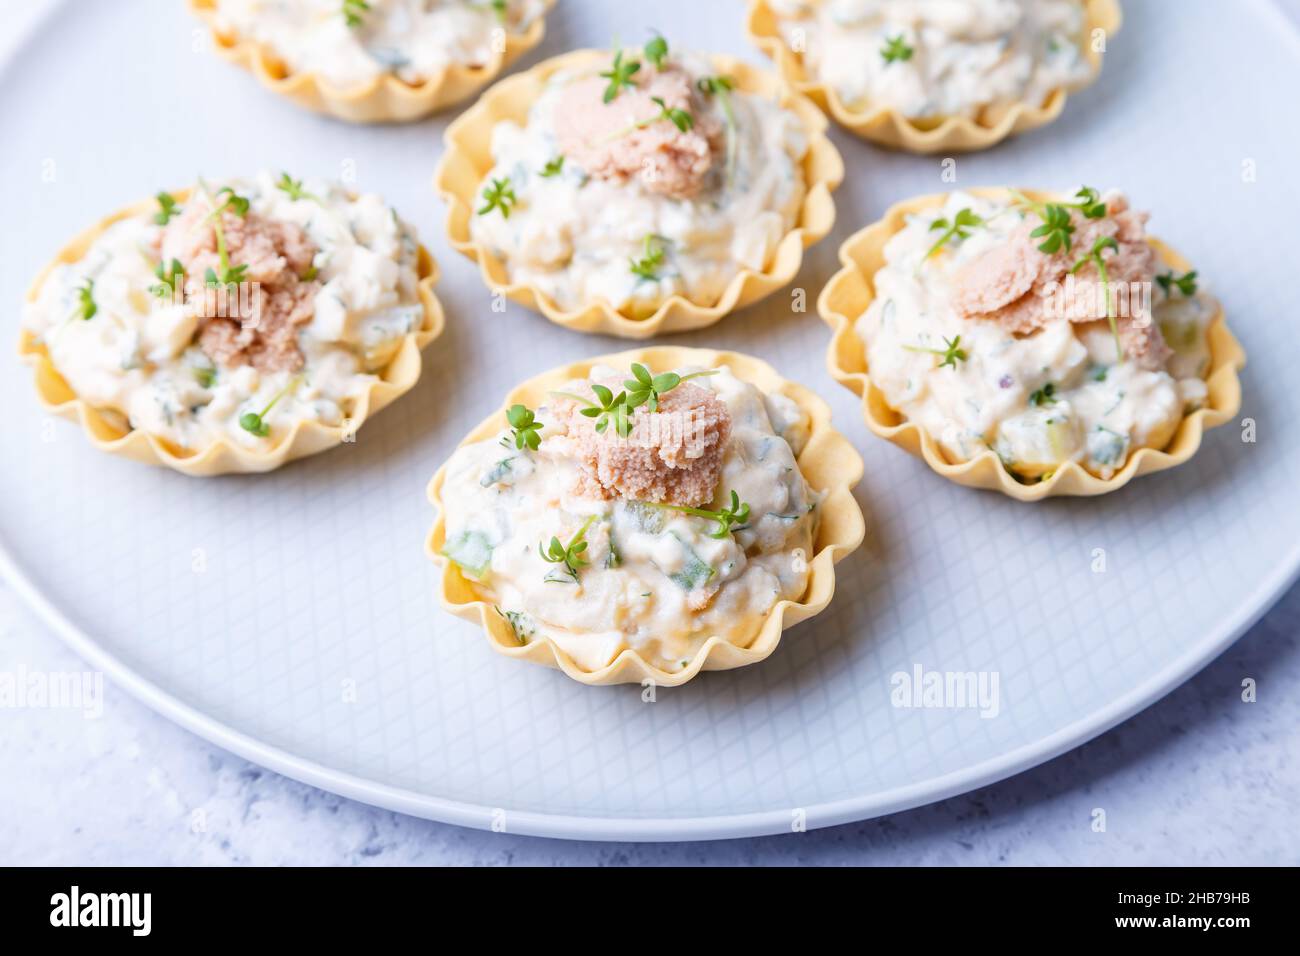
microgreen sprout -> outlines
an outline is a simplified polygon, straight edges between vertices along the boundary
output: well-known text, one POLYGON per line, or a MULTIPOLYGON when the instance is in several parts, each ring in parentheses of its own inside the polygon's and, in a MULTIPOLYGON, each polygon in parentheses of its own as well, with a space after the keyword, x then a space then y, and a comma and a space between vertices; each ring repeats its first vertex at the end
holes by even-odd
POLYGON ((1048 205, 1039 213, 1044 223, 1031 232, 1031 237, 1044 239, 1037 247, 1042 253, 1053 254, 1063 248, 1069 251, 1072 243, 1071 236, 1077 228, 1072 224, 1070 212, 1064 207, 1059 205, 1048 205))
POLYGON ((1054 383, 1048 382, 1039 389, 1033 392, 1028 399, 1029 404, 1033 406, 1043 406, 1057 403, 1057 398, 1055 397, 1056 387, 1054 383))
POLYGON ((238 217, 245 218, 250 210, 250 200, 237 194, 232 187, 223 187, 215 194, 219 198, 225 196, 208 217, 210 221, 215 219, 219 220, 221 212, 228 209, 238 217))
POLYGON ((645 44, 643 50, 646 59, 652 63, 656 69, 662 69, 669 52, 668 44, 665 38, 660 35, 656 35, 645 44))
POLYGON ((609 83, 603 95, 603 102, 608 103, 612 102, 624 88, 633 88, 635 84, 633 78, 640 69, 641 65, 639 61, 634 59, 624 61, 623 52, 619 49, 616 53, 610 70, 599 73, 602 78, 608 79, 609 83))
POLYGON ((94 280, 88 278, 83 286, 77 288, 78 304, 77 312, 82 320, 89 320, 97 313, 98 308, 93 296, 94 280))
POLYGON ((913 48, 908 46, 903 35, 899 35, 888 38, 885 45, 881 48, 880 53, 886 64, 909 60, 914 52, 913 48))
POLYGON ((922 346, 907 345, 901 346, 909 351, 932 354, 942 359, 935 368, 952 367, 955 371, 958 362, 963 362, 967 360, 968 356, 965 350, 960 347, 961 336, 959 335, 950 340, 944 337, 945 349, 940 349, 922 346))
POLYGON ((664 261, 665 251, 659 237, 653 234, 648 234, 643 241, 643 254, 641 258, 629 258, 629 267, 631 272, 643 280, 652 281, 657 281, 659 277, 658 272, 664 261))
POLYGON ((275 183, 276 188, 285 193, 292 200, 309 199, 319 201, 317 197, 303 189, 302 181, 292 179, 287 172, 282 172, 280 179, 275 183))
POLYGON ((151 293, 160 298, 173 295, 183 288, 184 272, 183 267, 179 260, 173 258, 170 263, 160 262, 155 269, 155 274, 160 282, 150 287, 151 293))
POLYGON ((645 366, 639 363, 633 363, 631 367, 633 378, 624 382, 627 392, 626 404, 630 410, 645 405, 647 411, 653 413, 657 411, 659 399, 683 382, 693 378, 718 374, 715 370, 696 372, 683 376, 673 372, 668 372, 653 376, 645 366))
POLYGON ((738 146, 737 123, 730 95, 735 88, 735 82, 732 77, 724 75, 716 75, 702 78, 697 82, 697 87, 703 94, 716 97, 722 107, 726 121, 726 177, 729 184, 733 179, 738 146))
POLYGON ((603 434, 612 420, 616 433, 623 438, 627 438, 631 431, 632 426, 626 392, 619 392, 616 397, 608 387, 594 382, 590 387, 598 400, 599 404, 594 403, 583 397, 569 392, 556 391, 551 394, 571 399, 583 406, 579 411, 583 416, 596 419, 595 432, 603 434))
POLYGON ((153 221, 159 225, 166 225, 172 218, 180 213, 181 209, 177 204, 175 199, 168 192, 159 192, 155 197, 159 205, 159 212, 154 215, 153 221))
POLYGON ((1018 190, 1012 190, 1016 208, 1037 213, 1044 223, 1031 233, 1031 237, 1045 240, 1038 246, 1040 251, 1051 255, 1063 248, 1068 251, 1071 247, 1071 235, 1076 231, 1071 221, 1070 210, 1078 210, 1086 219, 1103 219, 1107 214, 1107 206, 1094 187, 1083 186, 1075 193, 1074 202, 1043 203, 1033 200, 1018 190))
POLYGON ((535 420, 534 412, 521 404, 514 404, 507 411, 507 419, 512 429, 515 447, 521 450, 526 447, 535 451, 539 448, 541 439, 539 433, 544 426, 535 420))
POLYGON ((728 535, 745 528, 750 514, 750 505, 741 501, 736 491, 732 490, 730 494, 730 506, 716 511, 690 507, 664 504, 656 506, 716 522, 718 526, 717 530, 710 535, 718 540, 728 535))
POLYGON ((565 160, 564 156, 561 154, 547 161, 539 175, 545 178, 550 178, 558 175, 562 172, 565 160))
POLYGON ((508 15, 508 0, 490 0, 490 5, 498 21, 502 23, 506 22, 508 15))
POLYGON ((349 28, 356 28, 364 25, 364 14, 370 10, 370 4, 365 0, 342 0, 342 13, 349 28))
POLYGON ((586 532, 598 516, 591 514, 565 546, 558 537, 552 536, 548 547, 544 549, 541 543, 538 544, 538 551, 543 560, 549 563, 563 565, 566 573, 571 576, 575 583, 579 581, 579 571, 589 563, 582 555, 587 550, 588 544, 585 539, 586 532))
POLYGON ((248 266, 246 265, 231 266, 227 263, 221 267, 220 272, 210 267, 206 269, 204 279, 206 287, 213 288, 224 286, 237 285, 245 280, 248 266))
POLYGON ((649 413, 655 412, 662 397, 683 382, 695 378, 716 374, 715 369, 680 375, 676 373, 665 373, 655 376, 641 363, 632 363, 632 377, 624 382, 627 390, 615 394, 606 386, 596 383, 590 386, 599 403, 594 403, 583 397, 568 392, 556 391, 551 393, 573 400, 581 405, 580 415, 597 419, 595 429, 597 433, 604 433, 612 420, 619 436, 626 439, 632 431, 632 416, 636 409, 644 405, 649 413))
POLYGON ((211 223, 215 234, 220 265, 219 271, 209 267, 205 273, 205 283, 209 286, 236 284, 245 280, 247 265, 232 267, 230 263, 222 219, 223 212, 228 210, 240 218, 246 217, 249 211, 250 203, 248 199, 240 196, 230 187, 224 187, 215 194, 223 198, 204 220, 211 223))
POLYGON ((1188 272, 1179 278, 1172 272, 1156 276, 1156 281, 1167 295, 1172 295, 1172 291, 1175 287, 1184 297, 1193 297, 1197 291, 1197 272, 1193 270, 1188 272))
POLYGON ((1099 274, 1102 293, 1105 299, 1106 315, 1114 338, 1119 360, 1123 360, 1123 348, 1119 335, 1114 306, 1108 279, 1108 273, 1102 254, 1107 248, 1118 253, 1119 245, 1114 236, 1103 236, 1097 238, 1088 254, 1077 261, 1070 270, 1071 274, 1075 274, 1088 263, 1094 264, 1099 274))
POLYGON ((239 420, 239 424, 244 430, 257 437, 266 437, 270 432, 270 427, 265 418, 278 402, 297 387, 301 380, 301 376, 295 376, 270 401, 260 412, 249 412, 242 415, 239 420))
POLYGON ((582 415, 597 419, 595 429, 599 433, 603 433, 608 427, 609 423, 613 421, 616 433, 624 439, 632 432, 626 393, 621 391, 616 397, 607 387, 594 382, 591 387, 600 402, 598 406, 590 405, 580 411, 582 415))
POLYGON ((675 107, 669 107, 661 97, 651 97, 652 102, 660 108, 660 112, 655 115, 633 123, 606 136, 602 142, 607 143, 617 140, 633 132, 663 121, 671 122, 679 131, 686 132, 692 129, 694 125, 694 119, 688 111, 675 107))
POLYGON ((984 220, 967 207, 958 211, 951 222, 946 218, 937 219, 930 225, 930 231, 943 230, 943 234, 929 249, 923 260, 927 260, 932 257, 952 239, 964 240, 970 236, 970 229, 984 225, 984 220))
POLYGON ((517 202, 517 198, 509 178, 494 179, 489 186, 485 187, 483 191, 484 206, 478 210, 478 215, 485 215, 495 209, 500 209, 503 218, 508 218, 512 209, 517 202))

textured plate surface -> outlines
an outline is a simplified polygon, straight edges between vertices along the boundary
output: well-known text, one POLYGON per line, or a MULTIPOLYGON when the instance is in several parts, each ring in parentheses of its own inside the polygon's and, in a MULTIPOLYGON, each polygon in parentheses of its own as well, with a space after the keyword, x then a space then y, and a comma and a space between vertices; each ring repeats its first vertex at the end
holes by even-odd
MULTIPOLYGON (((824 614, 788 632, 776 654, 757 667, 711 674, 645 702, 638 687, 593 688, 493 655, 474 628, 437 608, 435 568, 420 552, 429 517, 423 489, 439 463, 513 384, 561 363, 622 348, 617 340, 570 334, 517 306, 497 314, 474 269, 442 241, 443 210, 429 187, 445 121, 361 130, 303 113, 193 44, 202 33, 180 4, 158 0, 125 18, 111 4, 75 3, 76 15, 49 20, 8 66, 0 87, 0 163, 9 209, 0 265, 8 341, 16 342, 19 303, 29 278, 70 237, 105 213, 188 176, 284 167, 294 175, 355 175, 359 188, 381 190, 414 222, 441 265, 448 331, 428 350, 422 382, 343 447, 262 478, 191 479, 94 453, 76 428, 43 415, 26 370, 12 357, 0 385, 8 415, 0 482, 0 541, 13 583, 91 663, 183 725, 256 761, 349 796, 450 822, 529 833, 600 838, 704 838, 825 825, 903 808, 981 785, 1043 760, 1100 732, 1169 690, 1233 640, 1293 576, 1297 563, 1300 393, 1294 387, 1293 157, 1300 142, 1289 97, 1300 81, 1300 42, 1266 1, 1236 4, 1230 19, 1216 0, 1185 0, 1173 18, 1164 2, 1133 0, 1099 83, 1073 98, 1057 124, 956 162, 957 184, 1122 185, 1218 292, 1249 355, 1242 417, 1254 420, 1258 440, 1245 443, 1239 423, 1213 430, 1192 462, 1099 499, 1022 504, 954 486, 864 428, 855 397, 824 373, 827 330, 811 310, 842 240, 900 198, 944 189, 942 160, 886 153, 837 134, 848 170, 835 233, 812 250, 799 280, 809 312, 787 293, 671 343, 752 352, 831 402, 837 427, 864 452, 868 473, 856 492, 868 516, 867 544, 837 567, 837 597, 824 614), (1001 712, 892 707, 891 674, 935 670, 997 672, 1001 712)), ((657 4, 652 22, 633 5, 562 0, 548 22, 548 39, 523 65, 572 47, 639 41, 651 27, 763 64, 743 38, 741 2, 657 4)))

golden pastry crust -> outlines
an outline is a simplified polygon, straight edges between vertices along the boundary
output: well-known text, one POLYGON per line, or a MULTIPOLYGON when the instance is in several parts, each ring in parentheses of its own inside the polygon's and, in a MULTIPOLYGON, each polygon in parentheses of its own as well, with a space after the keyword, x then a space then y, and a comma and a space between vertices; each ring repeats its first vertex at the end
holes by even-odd
POLYGON ((844 167, 839 154, 826 135, 827 120, 807 98, 790 92, 775 76, 728 57, 711 57, 719 72, 734 77, 740 90, 771 97, 801 118, 809 137, 809 151, 803 162, 807 190, 796 227, 783 236, 771 264, 761 272, 744 268, 733 278, 716 304, 706 307, 674 294, 649 317, 635 318, 614 309, 606 302, 589 303, 581 309, 567 311, 533 285, 509 282, 503 264, 472 238, 470 227, 481 183, 492 167, 491 134, 497 122, 508 119, 521 123, 553 74, 608 60, 608 51, 583 50, 553 58, 528 71, 497 83, 449 127, 445 135, 446 149, 435 173, 435 188, 449 204, 446 231, 454 248, 478 263, 483 280, 488 287, 544 315, 554 323, 576 331, 642 340, 663 333, 701 329, 787 285, 802 265, 803 251, 829 233, 836 216, 831 194, 843 179, 844 167))
MULTIPOLYGON (((1200 446, 1204 431, 1228 422, 1241 408, 1241 387, 1238 373, 1247 360, 1244 351, 1229 329, 1220 304, 1207 328, 1211 362, 1205 377, 1209 393, 1205 405, 1185 417, 1165 449, 1142 448, 1132 453, 1123 468, 1108 480, 1096 477, 1071 460, 1044 481, 1026 485, 1011 475, 991 449, 966 462, 951 463, 931 436, 888 405, 886 398, 871 382, 864 346, 853 326, 874 300, 873 276, 885 265, 884 245, 905 226, 907 217, 944 204, 948 194, 934 194, 907 200, 891 207, 882 219, 853 235, 840 248, 841 269, 831 279, 818 298, 818 312, 834 331, 826 358, 830 375, 862 398, 865 421, 873 432, 923 459, 935 472, 963 486, 997 490, 1020 501, 1036 501, 1056 495, 1097 496, 1118 489, 1137 476, 1171 468, 1190 459, 1200 446)), ((1156 239, 1148 240, 1172 267, 1184 272, 1193 268, 1183 256, 1156 239)), ((1019 190, 1035 201, 1059 201, 1064 198, 1046 191, 1019 190)), ((975 196, 1006 198, 1005 189, 966 189, 975 196)))
POLYGON ((710 368, 725 364, 738 376, 766 393, 780 393, 790 398, 811 416, 811 434, 797 462, 810 486, 824 494, 807 589, 800 601, 782 600, 769 612, 756 638, 745 648, 711 637, 682 670, 668 672, 649 663, 636 650, 624 649, 611 663, 595 671, 584 670, 562 649, 547 637, 520 645, 507 621, 496 611, 479 586, 440 553, 447 538, 441 494, 447 466, 440 467, 428 487, 428 497, 439 514, 426 541, 426 554, 441 566, 440 595, 443 606, 455 615, 482 625, 492 649, 507 656, 558 668, 583 684, 596 685, 649 681, 662 686, 679 686, 703 671, 731 669, 762 661, 776 649, 783 630, 822 611, 832 599, 835 582, 834 564, 859 547, 865 535, 864 515, 851 492, 863 475, 863 460, 845 438, 830 425, 830 408, 810 390, 786 380, 763 361, 738 353, 676 347, 656 347, 591 358, 543 373, 510 391, 501 408, 467 435, 462 445, 490 438, 502 428, 505 409, 516 402, 534 406, 544 403, 550 391, 575 378, 585 378, 595 364, 622 368, 638 361, 655 373, 690 365, 710 368))
MULTIPOLYGON (((861 137, 885 146, 923 154, 976 151, 986 149, 1013 135, 1049 124, 1061 114, 1070 92, 1076 92, 1093 82, 1101 72, 1103 55, 1085 43, 1082 51, 1093 68, 1089 80, 1071 88, 1056 88, 1042 104, 1020 103, 999 114, 991 124, 964 117, 918 120, 906 117, 891 108, 880 107, 855 110, 849 107, 834 89, 806 75, 800 55, 792 52, 777 28, 778 17, 767 0, 750 0, 745 29, 751 41, 774 60, 783 79, 830 114, 842 126, 861 137)), ((1086 0, 1086 35, 1101 29, 1109 39, 1119 32, 1123 19, 1118 0, 1086 0)))
MULTIPOLYGON (((433 291, 438 278, 437 264, 428 251, 421 245, 418 258, 419 296, 425 313, 419 327, 406 335, 399 349, 352 411, 350 427, 329 426, 313 421, 299 421, 282 439, 263 452, 253 452, 220 438, 207 447, 190 453, 161 438, 136 429, 124 429, 99 409, 81 400, 54 366, 44 345, 28 330, 22 330, 17 350, 21 359, 34 368, 34 381, 41 405, 51 413, 80 424, 90 443, 101 451, 153 465, 161 465, 198 478, 233 473, 259 473, 274 470, 289 461, 327 450, 347 440, 369 417, 412 388, 419 379, 422 367, 421 350, 442 333, 445 323, 443 310, 433 291)), ((59 264, 80 262, 94 241, 116 222, 146 214, 157 207, 151 198, 110 215, 73 238, 38 275, 27 292, 27 302, 34 302, 49 273, 59 264)), ((189 197, 190 189, 178 189, 170 193, 182 204, 189 197)))
POLYGON ((266 45, 221 32, 215 23, 215 0, 189 0, 190 9, 207 24, 214 49, 225 59, 249 70, 264 87, 310 110, 354 123, 412 122, 468 99, 501 74, 511 63, 543 41, 545 30, 544 20, 555 0, 545 0, 546 9, 521 35, 506 33, 505 50, 493 53, 491 61, 483 66, 452 65, 419 83, 413 85, 387 73, 360 87, 340 90, 315 73, 291 73, 266 45))

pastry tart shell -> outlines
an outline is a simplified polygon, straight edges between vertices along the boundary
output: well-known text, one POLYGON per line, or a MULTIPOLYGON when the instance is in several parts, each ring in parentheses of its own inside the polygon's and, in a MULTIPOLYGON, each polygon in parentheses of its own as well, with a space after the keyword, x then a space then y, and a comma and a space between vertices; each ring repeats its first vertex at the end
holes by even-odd
POLYGON ((545 10, 520 34, 505 33, 504 51, 495 51, 485 66, 451 65, 415 84, 405 82, 392 74, 383 74, 359 86, 347 88, 334 87, 325 77, 313 72, 293 73, 267 45, 222 31, 216 23, 216 0, 189 0, 190 9, 207 25, 213 47, 221 57, 250 71, 261 85, 307 109, 353 123, 410 122, 467 100, 502 73, 510 64, 542 41, 545 31, 544 20, 555 0, 546 0, 545 10))
POLYGON ((1018 102, 987 121, 961 117, 912 119, 889 107, 851 108, 833 88, 809 76, 803 65, 802 56, 792 51, 778 30, 778 16, 767 0, 750 0, 745 27, 750 40, 774 60, 781 77, 798 91, 809 97, 846 129, 879 145, 923 154, 980 151, 1016 134, 1049 124, 1061 114, 1069 94, 1090 85, 1100 74, 1103 56, 1086 39, 1100 29, 1108 39, 1118 33, 1123 20, 1118 0, 1086 0, 1085 40, 1082 50, 1092 67, 1090 76, 1080 83, 1052 90, 1041 104, 1018 102))
POLYGON ((655 373, 688 365, 711 367, 727 364, 737 376, 766 392, 787 395, 811 416, 810 437, 797 462, 811 487, 825 493, 820 522, 809 563, 810 573, 807 589, 799 601, 781 600, 767 615, 752 642, 744 648, 714 636, 699 648, 687 667, 669 672, 649 663, 635 649, 625 648, 608 664, 597 670, 584 670, 550 638, 540 636, 521 646, 510 626, 481 588, 440 552, 446 541, 445 508, 441 496, 447 465, 438 470, 428 487, 428 497, 439 513, 426 542, 426 554, 440 566, 440 598, 449 612, 481 625, 493 650, 506 656, 557 668, 582 684, 601 685, 649 681, 662 686, 682 685, 703 671, 731 669, 762 661, 776 649, 784 630, 821 612, 832 598, 835 582, 834 565, 860 545, 864 537, 864 516, 851 491, 863 475, 863 461, 848 441, 831 426, 829 407, 809 389, 784 379, 763 361, 742 354, 680 347, 654 347, 588 359, 543 373, 511 390, 501 408, 467 435, 461 445, 490 438, 505 425, 504 410, 516 402, 535 407, 543 403, 550 390, 571 379, 587 376, 592 366, 602 363, 622 368, 639 361, 655 373))
MULTIPOLYGON (((1094 496, 1120 489, 1135 477, 1175 467, 1191 458, 1201 445, 1203 433, 1232 419, 1241 407, 1241 386, 1238 371, 1245 366, 1246 354, 1228 327, 1221 304, 1207 327, 1210 360, 1205 379, 1209 392, 1204 406, 1184 417, 1165 449, 1141 448, 1132 453, 1123 467, 1108 480, 1094 476, 1074 461, 1067 462, 1042 482, 1024 484, 1007 471, 991 449, 966 462, 951 462, 931 435, 890 407, 884 395, 871 382, 864 344, 853 327, 874 299, 874 276, 885 265, 884 244, 905 226, 907 217, 944 204, 948 194, 933 194, 904 201, 890 208, 882 219, 853 235, 839 249, 842 268, 833 276, 818 298, 818 312, 833 330, 826 363, 832 376, 862 398, 863 415, 870 430, 923 459, 930 468, 947 479, 968 487, 996 490, 1020 501, 1034 501, 1053 496, 1094 496)), ((1169 264, 1184 272, 1192 267, 1184 257, 1153 237, 1150 242, 1169 264)), ((972 195, 1003 199, 1005 189, 968 189, 972 195)), ((1063 198, 1043 191, 1021 190, 1036 201, 1055 201, 1063 198)))
MULTIPOLYGON (((419 329, 407 334, 393 358, 377 374, 377 379, 358 400, 350 417, 351 427, 329 426, 313 421, 301 421, 266 451, 250 451, 221 437, 207 447, 192 451, 180 448, 168 440, 137 429, 122 428, 111 415, 81 399, 55 367, 44 344, 26 328, 21 331, 18 349, 21 360, 34 367, 36 388, 41 405, 52 414, 79 423, 91 444, 101 451, 148 464, 165 466, 194 477, 271 471, 292 460, 324 451, 349 439, 369 417, 412 388, 421 376, 421 349, 439 336, 445 326, 443 310, 432 289, 438 278, 437 264, 423 245, 418 252, 419 297, 424 313, 419 329)), ((27 301, 32 302, 55 266, 80 262, 94 241, 109 227, 122 220, 144 215, 156 207, 152 198, 111 215, 74 237, 39 274, 27 293, 27 301)), ((179 203, 189 198, 190 189, 171 191, 179 203)))
POLYGON ((479 265, 481 276, 488 287, 574 331, 606 334, 633 339, 703 328, 785 286, 796 276, 802 263, 803 250, 828 235, 835 221, 835 209, 831 194, 843 179, 845 166, 826 133, 828 122, 810 100, 789 90, 774 75, 718 54, 710 58, 719 72, 736 78, 738 90, 770 97, 800 118, 809 137, 809 150, 803 161, 806 190, 796 226, 781 239, 769 265, 761 271, 743 269, 734 276, 715 305, 700 305, 679 294, 669 297, 650 317, 634 318, 601 300, 569 311, 533 285, 510 282, 504 263, 472 238, 470 228, 482 182, 492 168, 491 142, 494 125, 506 119, 525 125, 529 111, 555 73, 605 62, 609 52, 584 49, 547 60, 531 70, 502 80, 485 92, 478 102, 453 122, 445 133, 445 151, 435 173, 435 187, 449 205, 446 227, 451 245, 479 265))

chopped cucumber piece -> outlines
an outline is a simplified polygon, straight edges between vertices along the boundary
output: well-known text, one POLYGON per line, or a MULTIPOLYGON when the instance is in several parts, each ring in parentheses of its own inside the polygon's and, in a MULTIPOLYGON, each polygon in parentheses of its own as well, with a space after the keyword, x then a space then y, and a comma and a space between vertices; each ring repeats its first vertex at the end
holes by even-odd
POLYGON ((1062 460, 1068 456, 1071 444, 1072 430, 1068 419, 1054 418, 1047 420, 1045 426, 1048 443, 1055 460, 1062 460))
POLYGON ((700 558, 692 548, 674 534, 673 536, 681 545, 686 555, 686 561, 682 568, 676 572, 668 575, 671 580, 687 591, 693 591, 705 585, 716 573, 714 568, 700 558))
POLYGON ((510 611, 502 611, 499 607, 495 609, 506 619, 510 626, 513 634, 520 644, 527 644, 529 639, 536 633, 536 625, 530 616, 522 612, 510 611))
POLYGON ((637 501, 630 501, 625 504, 626 511, 635 524, 643 531, 652 535, 662 533, 667 523, 667 515, 664 509, 651 504, 637 501))
POLYGON ((493 549, 486 536, 477 531, 465 531, 445 543, 441 553, 475 577, 481 577, 489 569, 493 549))
POLYGON ((614 528, 612 519, 605 519, 609 521, 608 538, 608 550, 604 566, 607 569, 621 567, 621 556, 618 550, 614 535, 614 528))
POLYGON ((1089 434, 1087 444, 1089 456, 1097 463, 1101 465, 1113 465, 1124 460, 1127 455, 1128 437, 1099 425, 1096 429, 1089 434))
POLYGON ((484 487, 489 487, 501 481, 512 472, 512 458, 506 458, 496 463, 483 477, 479 483, 484 487))

